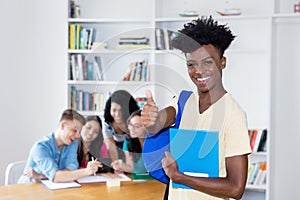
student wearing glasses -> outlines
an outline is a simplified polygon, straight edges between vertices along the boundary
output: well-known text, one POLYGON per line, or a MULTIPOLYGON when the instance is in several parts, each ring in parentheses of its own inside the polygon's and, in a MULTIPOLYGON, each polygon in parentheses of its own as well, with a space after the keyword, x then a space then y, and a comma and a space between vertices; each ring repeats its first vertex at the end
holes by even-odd
POLYGON ((144 165, 144 163, 141 156, 144 143, 144 140, 146 133, 144 126, 142 125, 141 116, 141 110, 136 110, 138 111, 133 112, 127 121, 129 132, 130 133, 127 139, 124 141, 123 150, 125 154, 126 162, 122 161, 121 159, 115 160, 112 164, 112 166, 115 170, 124 172, 137 173, 147 173, 147 171, 144 165))

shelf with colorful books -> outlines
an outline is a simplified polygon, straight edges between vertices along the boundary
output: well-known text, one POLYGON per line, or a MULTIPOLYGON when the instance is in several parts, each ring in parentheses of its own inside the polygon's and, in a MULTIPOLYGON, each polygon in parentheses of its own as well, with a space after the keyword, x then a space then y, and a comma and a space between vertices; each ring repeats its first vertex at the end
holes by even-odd
POLYGON ((263 191, 266 190, 267 169, 267 164, 264 160, 263 162, 252 162, 249 164, 248 173, 247 185, 247 189, 255 190, 259 190, 263 191))
POLYGON ((246 189, 248 190, 252 190, 256 191, 265 192, 267 189, 268 167, 268 149, 268 144, 267 140, 268 136, 268 132, 267 129, 250 129, 249 131, 248 129, 249 139, 250 145, 252 152, 249 156, 248 176, 247 181, 246 189))

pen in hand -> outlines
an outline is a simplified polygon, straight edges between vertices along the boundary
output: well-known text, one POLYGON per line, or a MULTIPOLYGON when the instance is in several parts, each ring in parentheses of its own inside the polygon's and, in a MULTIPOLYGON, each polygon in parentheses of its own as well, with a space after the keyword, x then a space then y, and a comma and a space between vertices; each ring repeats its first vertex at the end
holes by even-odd
MULTIPOLYGON (((94 157, 92 155, 92 161, 95 161, 94 157)), ((96 176, 96 172, 94 172, 94 176, 96 176)))

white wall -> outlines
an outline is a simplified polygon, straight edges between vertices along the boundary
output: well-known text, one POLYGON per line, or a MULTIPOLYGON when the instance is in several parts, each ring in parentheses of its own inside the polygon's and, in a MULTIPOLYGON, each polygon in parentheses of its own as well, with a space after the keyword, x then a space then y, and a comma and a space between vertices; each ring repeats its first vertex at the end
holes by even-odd
POLYGON ((1 93, 0 104, 0 133, 2 137, 0 141, 0 155, 1 159, 0 170, 0 185, 4 185, 4 179, 5 169, 8 163, 12 161, 26 159, 31 146, 38 139, 54 130, 57 126, 60 114, 67 106, 66 93, 66 75, 67 57, 66 53, 67 45, 67 1, 54 0, 50 1, 40 0, 10 0, 1 5, 0 9, 1 29, 0 33, 1 43, 0 54, 1 58, 0 89, 1 93))
POLYGON ((276 27, 274 28, 275 36, 274 41, 276 45, 273 57, 274 66, 272 84, 272 123, 271 132, 272 136, 270 141, 271 155, 270 161, 271 171, 270 183, 271 187, 270 195, 270 199, 274 200, 289 199, 299 199, 299 186, 298 182, 300 177, 299 173, 300 163, 300 151, 299 146, 300 136, 299 132, 300 116, 300 94, 299 89, 300 61, 299 57, 300 47, 300 40, 299 36, 300 30, 300 20, 289 20, 281 19, 276 22, 276 27))

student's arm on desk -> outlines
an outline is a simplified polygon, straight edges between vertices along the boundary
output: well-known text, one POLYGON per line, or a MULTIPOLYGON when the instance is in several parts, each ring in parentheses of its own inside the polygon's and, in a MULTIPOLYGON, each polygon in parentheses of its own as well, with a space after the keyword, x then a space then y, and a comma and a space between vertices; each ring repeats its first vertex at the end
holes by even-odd
POLYGON ((27 174, 23 174, 29 178, 37 180, 43 180, 48 179, 45 175, 36 173, 31 167, 26 173, 27 174))
POLYGON ((114 161, 118 159, 118 156, 116 144, 113 137, 109 137, 105 139, 105 144, 107 148, 109 155, 112 161, 114 161))
POLYGON ((53 179, 53 182, 66 182, 73 181, 86 176, 92 175, 97 171, 99 167, 102 167, 102 164, 98 161, 90 161, 87 166, 86 168, 82 168, 77 170, 68 170, 70 169, 59 170, 57 171, 53 179))
POLYGON ((128 151, 124 151, 125 156, 126 160, 126 163, 125 163, 120 159, 116 160, 111 163, 111 165, 114 169, 114 170, 122 172, 127 172, 132 173, 134 170, 134 165, 133 158, 128 151))
POLYGON ((194 177, 186 175, 178 171, 177 163, 172 157, 169 152, 166 152, 166 157, 162 161, 163 166, 164 170, 169 177, 172 181, 187 185, 200 191, 217 197, 227 197, 236 199, 240 199, 244 193, 247 176, 248 163, 248 159, 247 155, 241 155, 229 157, 226 158, 226 162, 227 176, 223 178, 208 178, 194 177))

